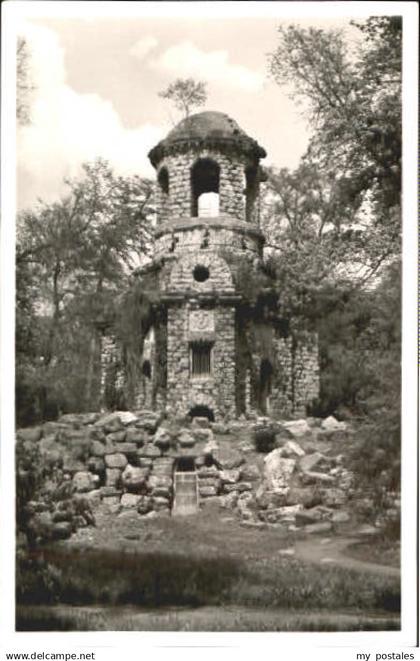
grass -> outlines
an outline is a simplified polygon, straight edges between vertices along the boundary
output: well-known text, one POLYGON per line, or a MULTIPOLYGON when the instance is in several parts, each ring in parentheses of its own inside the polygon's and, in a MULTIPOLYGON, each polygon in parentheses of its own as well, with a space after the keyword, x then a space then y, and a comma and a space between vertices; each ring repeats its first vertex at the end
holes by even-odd
POLYGON ((211 506, 203 514, 180 521, 175 518, 140 521, 136 516, 104 517, 95 528, 83 528, 68 540, 58 543, 19 565, 23 571, 17 576, 18 596, 17 626, 19 630, 95 630, 288 631, 385 630, 399 628, 400 586, 398 578, 330 565, 308 564, 291 556, 284 556, 279 551, 294 545, 295 535, 282 529, 244 529, 228 512, 212 512, 211 506))
POLYGON ((400 552, 400 545, 398 540, 375 539, 375 541, 370 540, 356 543, 347 547, 345 554, 358 560, 374 562, 388 566, 399 568, 401 563, 400 552))
MULTIPOLYGON (((54 601, 61 604, 78 605, 133 605, 152 608, 173 606, 185 607, 234 605, 261 608, 309 608, 318 610, 353 609, 398 613, 400 608, 399 583, 395 578, 362 573, 338 567, 307 565, 295 559, 277 557, 270 560, 253 560, 246 562, 242 559, 228 556, 205 557, 192 553, 188 556, 172 553, 139 553, 115 551, 52 548, 43 550, 43 560, 50 568, 50 593, 43 603, 54 601)), ((27 597, 23 593, 21 603, 34 603, 33 590, 27 597)), ((41 592, 37 590, 36 602, 40 603, 41 592)))
POLYGON ((193 609, 163 609, 158 611, 124 607, 112 608, 55 606, 57 607, 18 607, 17 612, 17 631, 24 631, 252 631, 288 631, 309 632, 332 631, 374 631, 399 630, 400 622, 398 616, 373 616, 348 613, 316 613, 298 610, 287 610, 248 609, 241 607, 208 607, 193 609))

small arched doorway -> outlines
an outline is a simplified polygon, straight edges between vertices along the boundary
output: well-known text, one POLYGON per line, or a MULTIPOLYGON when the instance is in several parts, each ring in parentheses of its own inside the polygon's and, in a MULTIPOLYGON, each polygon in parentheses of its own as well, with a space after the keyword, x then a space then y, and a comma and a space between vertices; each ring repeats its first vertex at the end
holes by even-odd
POLYGON ((272 389, 272 385, 273 367, 271 363, 268 359, 262 359, 260 367, 259 390, 259 399, 260 409, 262 413, 266 414, 270 414, 270 397, 272 389))
POLYGON ((214 414, 212 410, 208 407, 203 405, 197 405, 190 409, 190 410, 188 415, 192 418, 197 417, 206 417, 210 422, 214 422, 214 414))

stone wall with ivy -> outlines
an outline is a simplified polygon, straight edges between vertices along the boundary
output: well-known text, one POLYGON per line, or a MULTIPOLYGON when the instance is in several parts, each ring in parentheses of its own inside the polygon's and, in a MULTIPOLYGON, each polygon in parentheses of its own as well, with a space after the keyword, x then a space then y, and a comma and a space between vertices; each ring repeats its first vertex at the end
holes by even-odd
POLYGON ((184 415, 197 406, 204 406, 210 409, 217 419, 226 415, 235 416, 235 356, 234 307, 228 306, 201 308, 189 303, 178 305, 170 305, 168 312, 167 375, 167 404, 170 409, 184 415), (211 370, 210 374, 196 375, 191 374, 191 353, 193 344, 203 342, 211 346, 211 370))

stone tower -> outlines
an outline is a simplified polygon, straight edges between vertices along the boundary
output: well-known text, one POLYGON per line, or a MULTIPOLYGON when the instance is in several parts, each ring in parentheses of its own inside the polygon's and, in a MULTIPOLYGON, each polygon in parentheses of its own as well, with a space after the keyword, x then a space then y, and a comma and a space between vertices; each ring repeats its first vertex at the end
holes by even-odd
POLYGON ((159 309, 143 343, 142 374, 137 387, 136 407, 159 408, 166 407, 179 414, 206 415, 211 419, 233 418, 252 410, 271 415, 302 414, 307 404, 318 395, 319 382, 316 337, 311 337, 300 343, 286 331, 261 288, 258 278, 262 271, 263 234, 260 229, 260 183, 265 179, 259 161, 266 156, 265 150, 225 114, 218 112, 203 112, 183 119, 148 155, 157 172, 157 218, 154 260, 137 274, 145 282, 152 273, 154 286, 159 293, 159 309), (254 290, 251 302, 246 293, 252 283, 254 290))

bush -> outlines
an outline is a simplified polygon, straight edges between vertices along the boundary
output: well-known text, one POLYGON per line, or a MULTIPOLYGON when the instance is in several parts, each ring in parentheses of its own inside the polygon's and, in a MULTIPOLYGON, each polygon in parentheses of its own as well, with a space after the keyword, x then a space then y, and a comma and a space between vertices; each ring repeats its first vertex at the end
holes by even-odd
POLYGON ((257 452, 266 453, 271 452, 275 448, 276 442, 276 436, 274 428, 269 426, 265 426, 254 430, 254 442, 255 448, 257 452))

